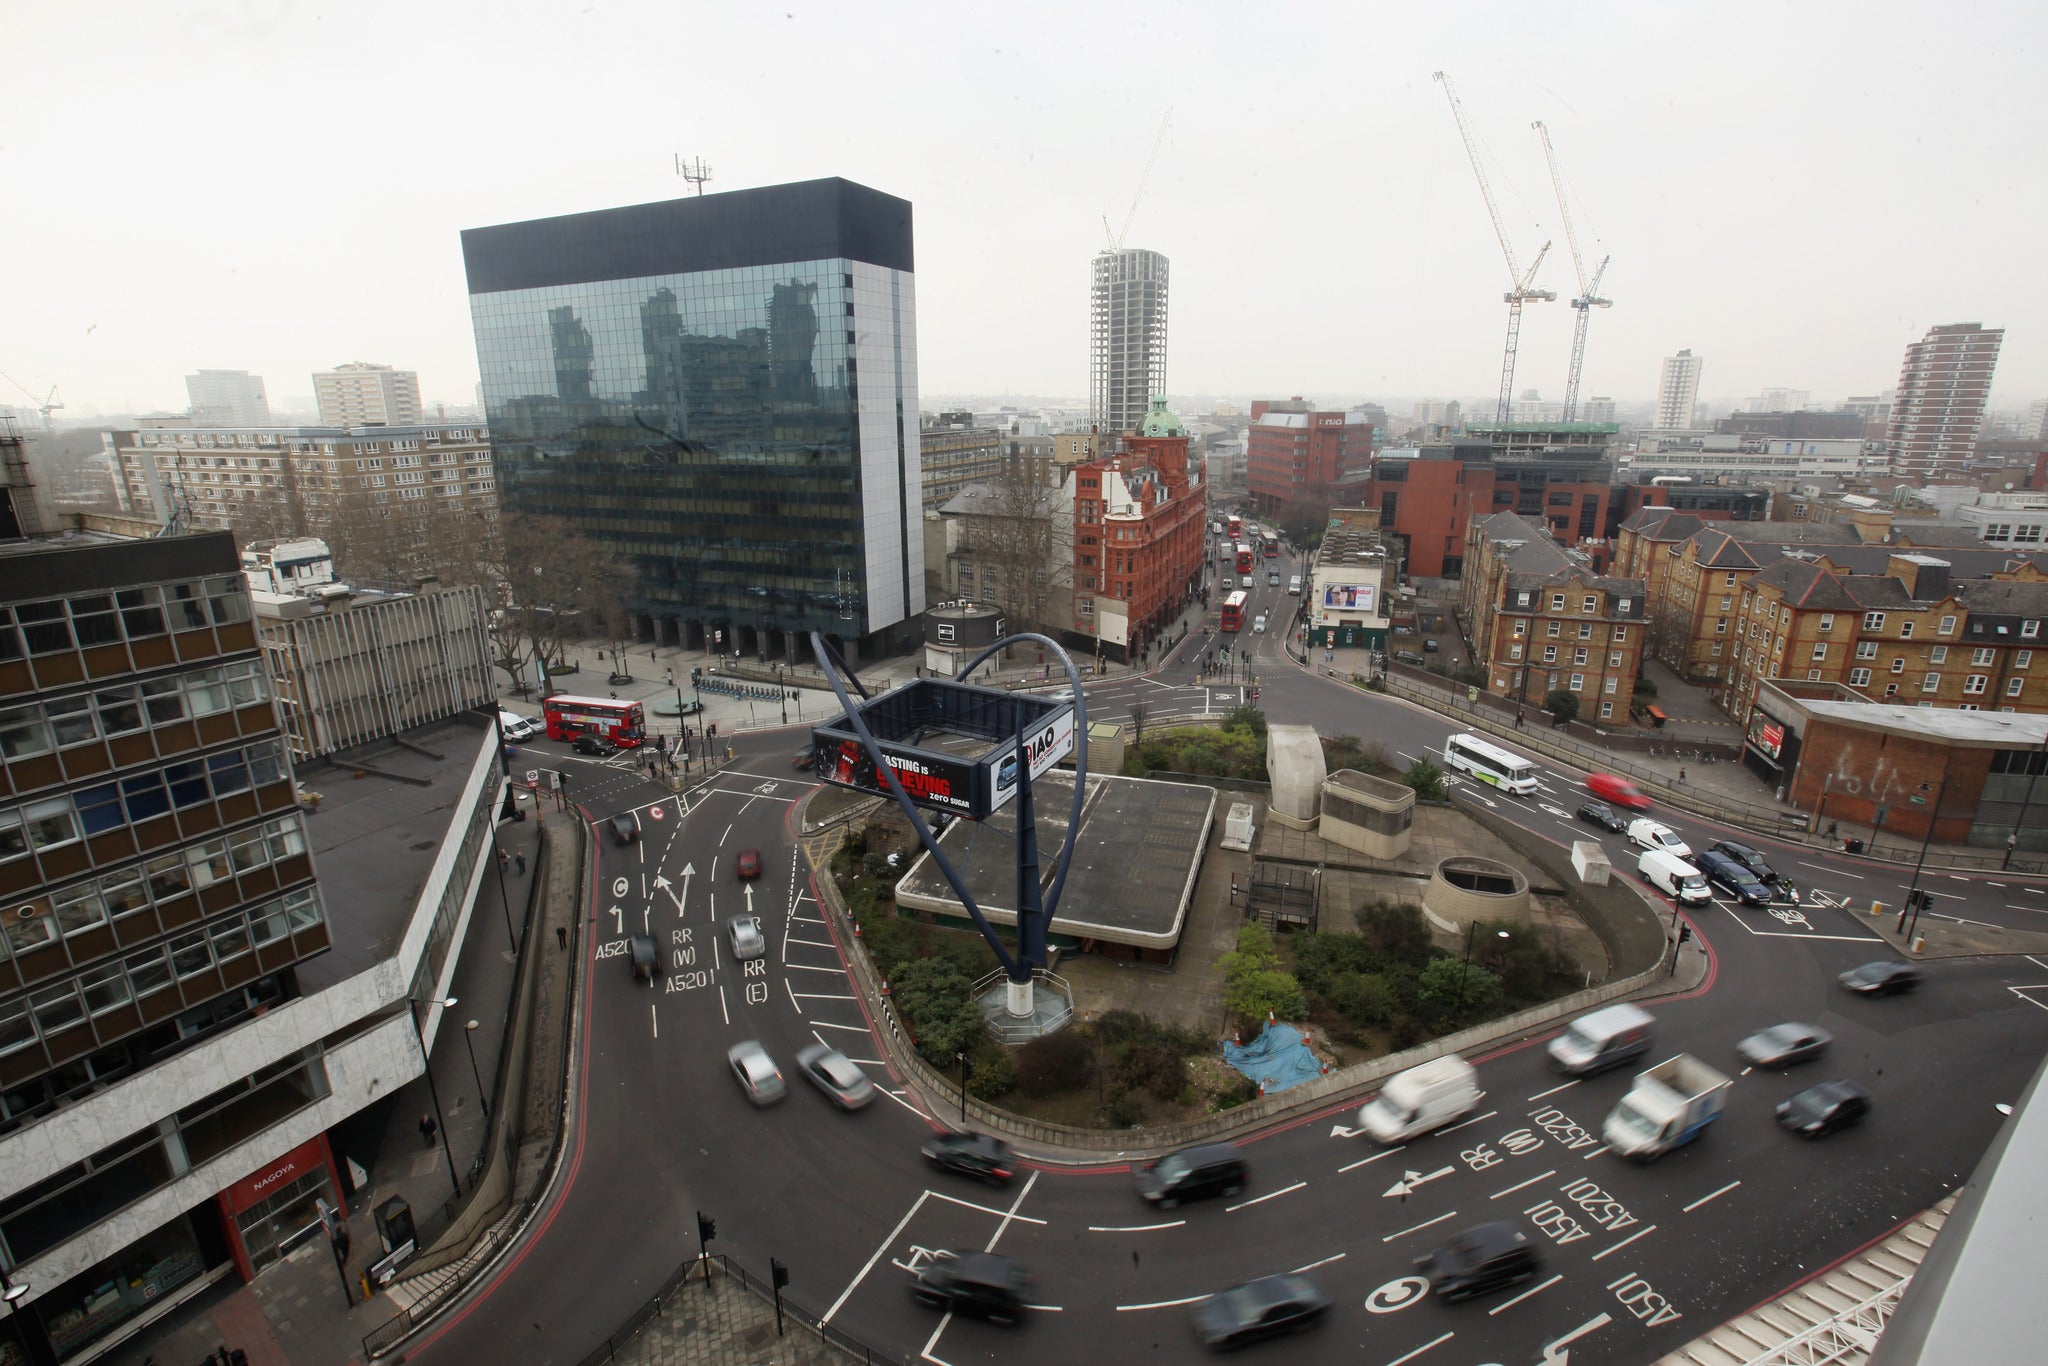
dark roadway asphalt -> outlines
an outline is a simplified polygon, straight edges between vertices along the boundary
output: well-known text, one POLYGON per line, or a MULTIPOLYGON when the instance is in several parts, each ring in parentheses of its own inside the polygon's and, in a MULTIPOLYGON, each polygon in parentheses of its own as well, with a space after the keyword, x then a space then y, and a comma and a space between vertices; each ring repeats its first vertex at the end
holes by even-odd
MULTIPOLYGON (((773 1255, 790 1265, 793 1298, 882 1350, 950 1364, 1062 1353, 1080 1361, 1188 1358, 1187 1301, 1252 1275, 1307 1267, 1337 1304, 1326 1325, 1287 1348, 1253 1349, 1292 1360, 1447 1363, 1524 1362, 1568 1334, 1574 1361, 1645 1362, 1866 1244, 1961 1183, 2048 1045, 2048 1012, 2014 989, 2048 982, 2048 970, 2026 958, 1934 963, 1918 995, 1866 1001, 1835 986, 1835 972, 1884 953, 1847 909, 1809 905, 1794 923, 1712 907, 1693 917, 1714 960, 1709 980, 1684 998, 1647 1003, 1660 1020, 1657 1057, 1690 1050, 1736 1077, 1723 1118, 1694 1145, 1645 1168, 1605 1155, 1596 1135, 1628 1071, 1570 1084, 1548 1071, 1536 1040, 1476 1059, 1488 1097, 1476 1119, 1387 1152, 1345 1133, 1352 1111, 1329 1111, 1247 1139, 1254 1183, 1242 1197, 1155 1213, 1134 1195, 1127 1169, 1028 1168, 1009 1190, 992 1190, 924 1169, 916 1148, 930 1127, 890 1076, 795 859, 785 820, 802 787, 785 766, 786 736, 749 741, 757 758, 650 815, 659 793, 623 764, 583 763, 574 795, 594 817, 638 809, 645 836, 637 846, 597 845, 576 1137, 551 1204, 514 1257, 409 1355, 418 1362, 577 1362, 695 1250, 694 1210, 719 1220, 717 1248, 762 1272, 773 1255), (1035 1271, 1040 1312, 1012 1331, 917 1309, 905 1294, 906 1269, 935 1249, 1005 1251, 1035 1271), (1462 1226, 1504 1217, 1549 1246, 1545 1272, 1527 1286, 1452 1307, 1415 1294, 1410 1261, 1462 1226), (1776 1128, 1771 1107, 1801 1087, 1834 1075, 1858 1079, 1875 1097, 1862 1128, 1809 1145, 1776 1128), (840 1115, 794 1073, 793 1053, 816 1037, 842 1048, 891 1093, 862 1114, 840 1115), (1732 1046, 1752 1029, 1790 1018, 1823 1025, 1837 1037, 1830 1056, 1788 1074, 1741 1072, 1732 1046), (755 977, 737 969, 713 925, 746 905, 732 859, 743 846, 763 851, 753 905, 769 927, 770 955, 755 977), (758 1036, 782 1065, 791 1093, 778 1107, 753 1111, 726 1073, 725 1047, 758 1036), (664 946, 667 978, 654 989, 631 981, 622 937, 645 924, 664 946), (1386 1194, 1408 1172, 1411 1193, 1386 1194)), ((1382 740, 1398 752, 1440 751, 1447 721, 1285 667, 1269 633, 1258 669, 1269 717, 1382 740)), ((1545 767, 1546 792, 1533 802, 1477 793, 1545 839, 1591 835, 1570 818, 1577 778, 1545 767)), ((1896 870, 1835 860, 1808 873, 1814 888, 1866 900, 1896 870)), ((1130 680, 1089 692, 1093 711, 1186 702, 1187 690, 1130 680)), ((1957 881, 1958 908, 2031 900, 2018 878, 2002 888, 1957 881)), ((1672 820, 1689 839, 1709 834, 1702 821, 1672 820)), ((1607 838, 1618 868, 1634 866, 1618 837, 1607 838)))

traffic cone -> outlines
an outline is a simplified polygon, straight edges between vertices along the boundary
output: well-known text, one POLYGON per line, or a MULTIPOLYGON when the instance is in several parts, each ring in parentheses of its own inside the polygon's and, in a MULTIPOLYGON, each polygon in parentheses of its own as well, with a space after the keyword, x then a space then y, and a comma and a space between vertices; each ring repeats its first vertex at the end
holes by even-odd
POLYGON ((1274 1011, 1269 1008, 1269 1026, 1272 1025, 1277 1024, 1277 1018, 1274 1011))
POLYGON ((857 939, 862 937, 861 924, 856 919, 853 923, 853 931, 854 935, 857 939))
POLYGON ((885 998, 889 996, 890 992, 888 981, 884 979, 881 985, 881 995, 885 998))

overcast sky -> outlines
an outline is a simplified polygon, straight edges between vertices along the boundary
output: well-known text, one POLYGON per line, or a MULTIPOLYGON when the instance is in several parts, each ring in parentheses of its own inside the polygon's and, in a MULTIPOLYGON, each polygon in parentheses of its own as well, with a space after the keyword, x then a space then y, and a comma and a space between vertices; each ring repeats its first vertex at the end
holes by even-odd
POLYGON ((1574 276, 1532 120, 1546 120, 1568 179, 1586 263, 1613 254, 1586 359, 1585 393, 1648 398, 1662 357, 1684 346, 1705 357, 1703 398, 1789 385, 1828 400, 1894 385, 1904 346, 1932 324, 1967 320, 2008 327, 1994 401, 2019 406, 2048 390, 2041 253, 2044 13, 2040 0, 2004 3, 1200 4, 647 3, 237 0, 183 4, 7 1, 7 110, 0 159, 11 202, 0 218, 0 368, 38 393, 55 384, 73 412, 185 408, 182 375, 201 366, 260 372, 275 403, 311 391, 310 371, 357 358, 418 369, 426 397, 469 402, 477 374, 458 238, 461 228, 677 196, 676 153, 710 163, 713 192, 839 174, 914 202, 922 394, 1085 392, 1089 259, 1126 215, 1163 114, 1172 119, 1125 243, 1166 252, 1172 263, 1169 389, 1182 395, 1491 396, 1497 383, 1507 273, 1434 69, 1450 73, 1484 144, 1506 226, 1523 262, 1554 239, 1538 282, 1561 296, 1528 312, 1516 386, 1562 397, 1574 276))

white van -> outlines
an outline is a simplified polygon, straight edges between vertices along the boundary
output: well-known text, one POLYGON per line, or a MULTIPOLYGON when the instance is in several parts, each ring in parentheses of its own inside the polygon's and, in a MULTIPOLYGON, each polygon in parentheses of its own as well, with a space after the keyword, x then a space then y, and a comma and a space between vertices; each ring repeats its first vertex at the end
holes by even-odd
POLYGON ((1485 1094, 1477 1085, 1476 1071, 1459 1056, 1450 1054, 1395 1075, 1386 1082, 1378 1096, 1360 1110, 1359 1123, 1374 1140, 1387 1145, 1446 1126, 1475 1110, 1485 1094))
POLYGON ((507 740, 522 741, 543 733, 545 728, 540 721, 501 710, 499 714, 503 733, 507 740))
POLYGON ((1640 1008, 1624 1003, 1602 1008, 1579 1018, 1548 1044, 1547 1052, 1554 1068, 1571 1075, 1585 1075, 1616 1066, 1640 1056, 1649 1049, 1654 1018, 1640 1008))
POLYGON ((1675 854, 1661 850, 1649 850, 1639 856, 1638 871, 1645 881, 1684 904, 1695 905, 1704 904, 1712 900, 1712 891, 1703 873, 1675 854))
POLYGON ((1630 822, 1627 835, 1632 842, 1646 849, 1665 852, 1684 858, 1689 856, 1692 852, 1688 844, 1672 829, 1661 822, 1648 817, 1639 817, 1630 822))

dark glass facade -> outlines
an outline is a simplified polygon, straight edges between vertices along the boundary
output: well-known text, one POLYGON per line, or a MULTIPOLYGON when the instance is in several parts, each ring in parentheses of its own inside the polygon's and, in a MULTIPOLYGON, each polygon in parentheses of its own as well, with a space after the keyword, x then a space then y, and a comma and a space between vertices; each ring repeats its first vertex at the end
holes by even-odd
POLYGON ((835 179, 465 232, 474 326, 501 500, 506 509, 565 516, 637 566, 642 633, 695 647, 720 630, 726 647, 779 656, 801 648, 793 633, 818 629, 856 646, 918 616, 924 603, 909 204, 835 179))

